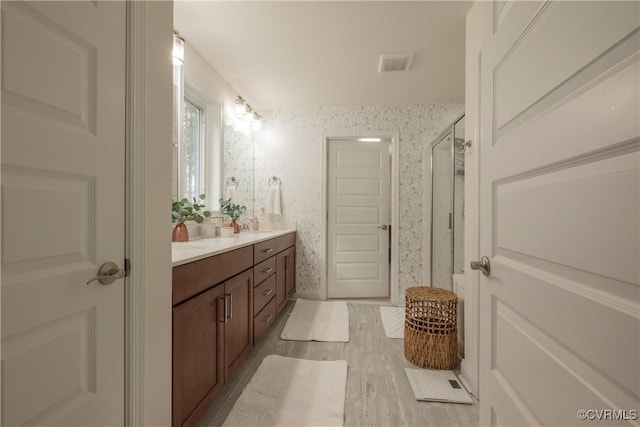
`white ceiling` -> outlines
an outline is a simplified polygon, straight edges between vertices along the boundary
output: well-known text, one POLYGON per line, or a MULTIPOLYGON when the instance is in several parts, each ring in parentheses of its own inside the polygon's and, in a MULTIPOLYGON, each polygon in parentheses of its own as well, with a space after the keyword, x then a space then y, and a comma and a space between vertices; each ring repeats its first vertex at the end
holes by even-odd
POLYGON ((255 2, 185 1, 177 0, 175 4, 174 26, 177 31, 202 54, 231 85, 257 109, 296 107, 383 105, 464 101, 464 66, 465 16, 472 3, 464 1, 363 1, 345 2, 341 1, 255 2), (416 52, 410 71, 377 73, 380 54, 416 52))

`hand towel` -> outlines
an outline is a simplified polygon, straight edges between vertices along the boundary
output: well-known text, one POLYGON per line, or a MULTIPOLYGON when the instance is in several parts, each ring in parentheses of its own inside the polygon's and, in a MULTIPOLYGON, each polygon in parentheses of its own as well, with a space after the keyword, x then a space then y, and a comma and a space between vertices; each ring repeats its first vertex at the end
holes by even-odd
POLYGON ((225 199, 230 199, 231 202, 234 202, 235 197, 236 193, 236 189, 235 185, 234 185, 227 186, 225 199))
POLYGON ((269 199, 268 204, 268 214, 280 215, 282 214, 281 191, 280 187, 270 187, 269 199))

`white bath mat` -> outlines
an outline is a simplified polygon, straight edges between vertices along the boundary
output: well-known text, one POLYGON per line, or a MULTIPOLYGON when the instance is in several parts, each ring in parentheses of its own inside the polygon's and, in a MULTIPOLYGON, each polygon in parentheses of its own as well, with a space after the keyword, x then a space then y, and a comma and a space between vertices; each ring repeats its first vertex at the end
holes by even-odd
POLYGON ((347 304, 344 302, 335 302, 317 301, 298 299, 293 309, 281 334, 281 339, 285 340, 304 341, 349 342, 349 318, 347 304))
POLYGON ((385 306, 380 306, 380 315, 385 333, 388 338, 404 338, 405 307, 385 306))
POLYGON ((342 360, 334 361, 314 361, 271 355, 265 358, 234 405, 223 425, 231 427, 252 426, 343 426, 347 373, 347 362, 342 360))
POLYGON ((413 391, 416 400, 423 401, 429 401, 449 403, 473 404, 473 400, 453 371, 405 368, 406 375, 413 391))

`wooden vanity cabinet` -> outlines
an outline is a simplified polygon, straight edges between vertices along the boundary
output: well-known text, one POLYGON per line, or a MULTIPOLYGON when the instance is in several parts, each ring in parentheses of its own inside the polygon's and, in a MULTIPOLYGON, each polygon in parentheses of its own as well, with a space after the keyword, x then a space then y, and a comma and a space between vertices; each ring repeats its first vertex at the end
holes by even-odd
POLYGON ((266 259, 271 257, 277 253, 277 239, 271 239, 266 241, 261 242, 254 245, 254 263, 259 263, 266 259))
POLYGON ((279 313, 284 307, 289 297, 294 294, 296 289, 295 280, 296 276, 295 269, 295 246, 292 246, 278 254, 276 259, 277 273, 277 283, 276 287, 277 303, 277 312, 279 313))
POLYGON ((253 344, 253 271, 250 269, 224 282, 225 315, 224 326, 225 378, 226 381, 233 371, 238 368, 243 356, 250 350, 253 344))
POLYGON ((255 315, 254 320, 254 343, 257 343, 263 336, 267 331, 274 321, 277 315, 276 308, 276 300, 274 296, 262 309, 255 315))
POLYGON ((285 258, 286 260, 285 265, 285 269, 286 273, 285 275, 286 285, 285 285, 287 296, 290 297, 296 292, 296 254, 295 247, 292 247, 286 250, 285 258))
POLYGON ((193 425, 216 395, 220 392, 224 384, 223 365, 224 361, 223 346, 224 324, 224 287, 217 286, 173 308, 173 344, 172 348, 173 366, 172 378, 173 386, 172 405, 173 409, 172 426, 193 425))
POLYGON ((177 427, 189 427, 194 425, 241 363, 252 347, 267 331, 274 322, 278 312, 285 306, 288 297, 295 293, 295 232, 279 237, 184 264, 173 268, 173 367, 172 426, 177 427))
POLYGON ((253 311, 254 315, 260 312, 265 305, 273 298, 276 296, 276 275, 274 274, 269 277, 257 286, 255 287, 254 292, 254 309, 253 311))
POLYGON ((253 345, 253 247, 249 246, 182 265, 173 268, 173 322, 172 423, 174 427, 185 427, 194 425, 222 388, 226 380, 253 345))
MULTIPOLYGON (((254 290, 254 315, 253 319, 254 329, 254 345, 261 339, 275 319, 276 315, 276 297, 277 293, 276 286, 277 271, 276 256, 272 256, 254 267, 254 278, 256 278, 256 286, 254 290)), ((275 239, 272 239, 270 247, 275 247, 275 239)))
POLYGON ((178 266, 172 269, 173 301, 174 306, 196 295, 201 292, 219 284, 239 273, 245 271, 253 266, 253 246, 248 246, 178 266))

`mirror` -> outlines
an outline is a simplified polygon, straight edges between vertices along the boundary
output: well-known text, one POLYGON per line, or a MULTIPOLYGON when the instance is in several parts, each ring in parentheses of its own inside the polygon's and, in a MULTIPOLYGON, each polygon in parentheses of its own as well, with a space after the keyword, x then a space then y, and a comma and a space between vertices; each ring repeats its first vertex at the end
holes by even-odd
POLYGON ((225 116, 232 112, 230 107, 234 106, 235 92, 217 72, 189 43, 185 42, 184 63, 174 63, 173 74, 173 91, 174 107, 173 116, 174 132, 172 144, 172 199, 176 200, 206 194, 205 204, 209 210, 215 211, 219 210, 219 198, 225 198, 229 186, 236 184, 234 202, 247 207, 247 215, 253 215, 254 153, 253 140, 225 123, 225 116), (235 179, 227 186, 227 180, 233 177, 235 179))
POLYGON ((224 142, 223 181, 223 186, 222 197, 226 199, 231 195, 234 195, 233 200, 235 204, 243 205, 247 207, 246 214, 241 219, 254 217, 254 170, 255 150, 253 138, 233 129, 231 125, 225 123, 223 140, 224 142))

